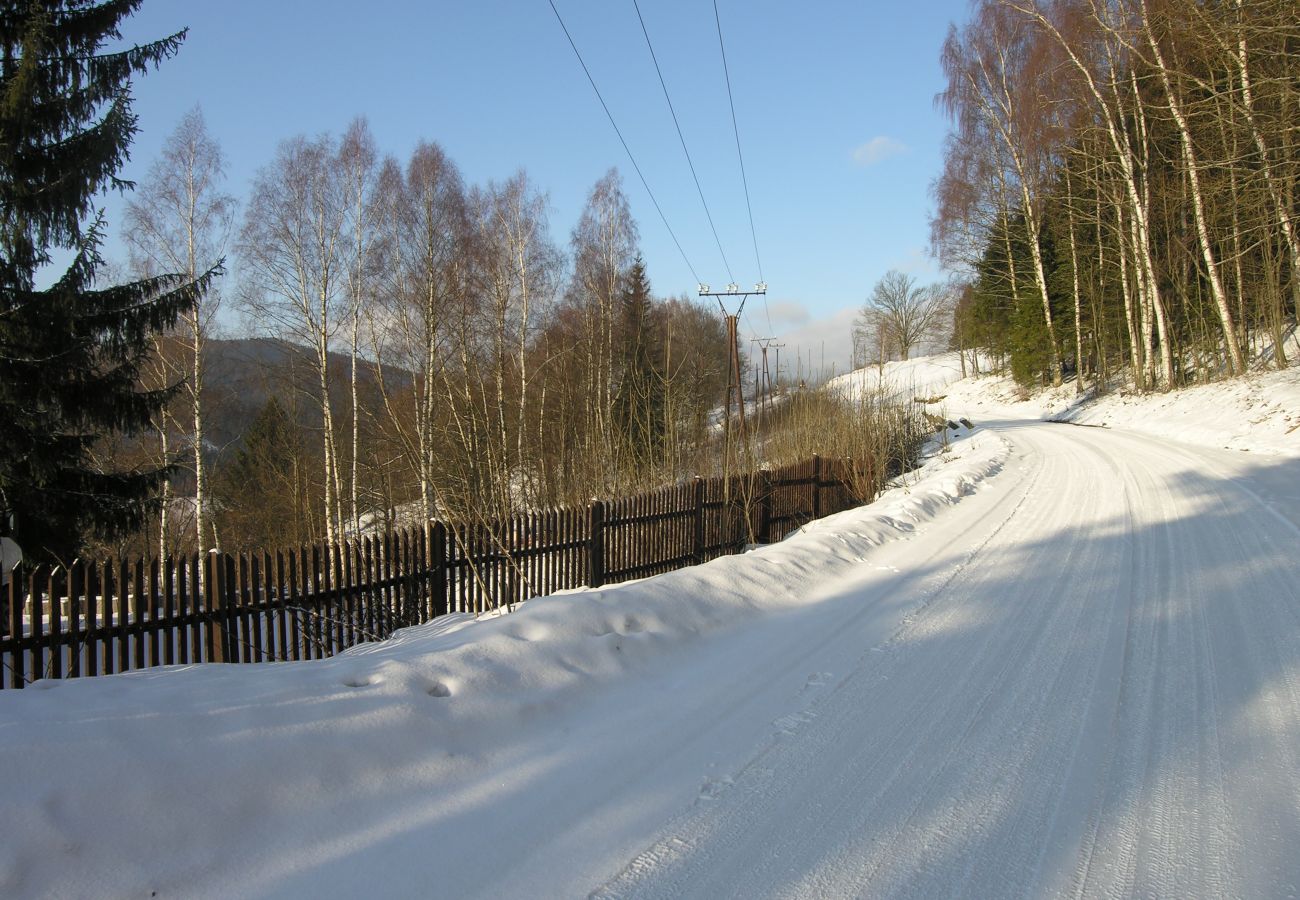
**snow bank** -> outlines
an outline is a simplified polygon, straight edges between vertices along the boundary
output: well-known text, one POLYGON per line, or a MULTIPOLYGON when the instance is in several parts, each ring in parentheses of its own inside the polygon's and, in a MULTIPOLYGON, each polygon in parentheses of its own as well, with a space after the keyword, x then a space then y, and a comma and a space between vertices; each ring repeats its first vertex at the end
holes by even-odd
POLYGON ((1191 387, 1167 393, 1139 394, 1124 390, 1096 397, 1077 398, 1073 384, 1028 394, 1005 375, 957 380, 946 387, 942 401, 928 408, 951 415, 1047 419, 1083 425, 1131 430, 1189 444, 1277 455, 1300 455, 1300 368, 1294 367, 1211 384, 1191 387))
POLYGON ((1156 435, 1181 442, 1205 446, 1284 455, 1300 454, 1300 367, 1196 387, 1165 394, 1141 396, 1125 393, 1109 395, 1062 409, 1052 418, 1084 425, 1122 428, 1156 435))
MULTIPOLYGON (((0 896, 222 896, 276 893, 277 885, 313 883, 329 895, 346 889, 315 874, 354 853, 361 883, 384 884, 383 893, 429 894, 431 887, 400 874, 430 866, 384 855, 395 835, 428 834, 459 809, 486 807, 491 827, 482 840, 510 839, 512 805, 501 800, 505 774, 546 765, 564 739, 554 733, 565 717, 592 715, 581 701, 608 686, 671 667, 681 654, 705 652, 710 638, 762 617, 812 604, 810 584, 850 573, 879 545, 910 534, 1000 470, 1008 449, 1001 437, 978 430, 966 433, 875 503, 810 524, 779 544, 644 581, 530 600, 513 614, 488 618, 446 617, 320 662, 172 667, 90 679, 39 682, 29 690, 0 692, 0 753, 7 762, 0 797, 7 824, 0 846, 0 896)), ((580 793, 582 783, 560 786, 580 793)))

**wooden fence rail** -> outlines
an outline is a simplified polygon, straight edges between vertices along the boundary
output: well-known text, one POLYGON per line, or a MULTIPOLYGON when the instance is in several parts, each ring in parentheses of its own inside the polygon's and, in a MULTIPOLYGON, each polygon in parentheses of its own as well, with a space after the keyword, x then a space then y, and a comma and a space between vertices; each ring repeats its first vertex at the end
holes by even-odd
POLYGON ((704 478, 631 497, 593 502, 591 506, 524 513, 499 523, 455 525, 438 522, 373 537, 280 551, 105 562, 77 561, 66 567, 17 567, 0 595, 0 688, 20 688, 40 678, 83 677, 164 665, 204 662, 258 662, 324 658, 361 642, 386 639, 394 630, 455 612, 478 613, 569 588, 596 587, 674 570, 742 550, 748 543, 777 541, 803 523, 868 500, 874 474, 851 460, 814 458, 803 463, 738 478, 704 478))

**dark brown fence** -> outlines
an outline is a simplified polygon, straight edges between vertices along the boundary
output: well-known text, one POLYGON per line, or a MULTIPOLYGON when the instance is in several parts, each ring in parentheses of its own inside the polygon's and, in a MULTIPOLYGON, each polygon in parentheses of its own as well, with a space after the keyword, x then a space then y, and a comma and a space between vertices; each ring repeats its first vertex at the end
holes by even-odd
POLYGON ((164 665, 204 662, 254 662, 324 658, 361 642, 386 639, 394 630, 453 612, 478 613, 568 588, 603 585, 658 574, 739 551, 748 543, 777 541, 805 522, 858 504, 873 482, 871 473, 851 461, 814 458, 804 463, 740 478, 701 479, 633 497, 591 503, 590 507, 525 513, 501 523, 452 526, 438 522, 385 535, 285 551, 197 556, 165 561, 74 562, 70 567, 18 567, 0 594, 0 687, 20 688, 36 679, 89 676, 164 665))

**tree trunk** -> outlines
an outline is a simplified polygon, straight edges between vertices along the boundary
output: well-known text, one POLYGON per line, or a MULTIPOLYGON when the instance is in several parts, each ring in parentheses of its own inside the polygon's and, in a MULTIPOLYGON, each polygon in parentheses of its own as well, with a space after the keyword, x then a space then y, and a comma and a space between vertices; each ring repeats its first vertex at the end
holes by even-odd
POLYGON ((1186 167, 1196 224, 1196 231, 1211 290, 1227 347, 1233 375, 1243 374, 1246 370, 1236 329, 1209 234, 1206 220, 1198 165, 1188 126, 1178 97, 1173 87, 1164 58, 1147 13, 1146 1, 1142 0, 1145 37, 1157 63, 1157 68, 1179 136, 1186 167))

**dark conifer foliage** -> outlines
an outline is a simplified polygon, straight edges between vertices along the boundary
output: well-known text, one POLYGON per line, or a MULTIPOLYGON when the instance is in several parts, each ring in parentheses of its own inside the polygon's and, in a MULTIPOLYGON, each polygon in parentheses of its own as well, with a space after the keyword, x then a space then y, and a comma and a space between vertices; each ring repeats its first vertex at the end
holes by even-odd
POLYGON ((626 276, 620 298, 623 336, 622 358, 623 372, 616 400, 619 419, 633 452, 645 455, 655 452, 663 440, 665 427, 663 378, 654 361, 659 358, 659 341, 654 315, 654 303, 643 260, 638 254, 626 276))
POLYGON ((206 288, 215 270, 193 281, 171 274, 113 287, 95 288, 103 219, 94 202, 101 191, 132 186, 117 177, 137 128, 131 109, 130 79, 176 53, 185 32, 121 52, 101 53, 106 43, 120 38, 119 24, 139 7, 141 0, 2 0, 0 10, 0 505, 15 518, 15 536, 30 558, 68 560, 90 535, 109 536, 138 526, 167 468, 109 469, 96 460, 96 445, 106 434, 142 429, 173 391, 139 391, 139 370, 148 352, 150 336, 172 325, 206 288), (71 262, 50 288, 37 287, 56 251, 71 252, 71 262))

